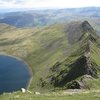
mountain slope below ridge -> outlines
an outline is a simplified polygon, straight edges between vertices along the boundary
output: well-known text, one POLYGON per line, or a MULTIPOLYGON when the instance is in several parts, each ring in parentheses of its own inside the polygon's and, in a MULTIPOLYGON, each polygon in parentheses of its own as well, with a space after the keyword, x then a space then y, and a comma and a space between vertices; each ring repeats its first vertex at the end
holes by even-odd
MULTIPOLYGON (((44 88, 42 87, 46 87, 47 90, 51 90, 55 87, 60 87, 59 84, 63 84, 62 85, 63 87, 67 83, 65 82, 63 77, 66 76, 66 71, 70 71, 70 67, 69 70, 67 67, 71 65, 74 65, 74 63, 80 62, 81 58, 82 59, 86 62, 84 63, 86 66, 87 57, 84 55, 86 50, 87 45, 89 44, 91 48, 90 58, 92 58, 89 61, 93 62, 97 65, 99 66, 100 65, 99 58, 100 58, 99 53, 100 52, 99 47, 99 43, 100 43, 98 38, 99 38, 95 33, 94 29, 91 26, 87 21, 83 22, 75 22, 68 24, 55 24, 41 28, 17 28, 9 30, 5 28, 5 31, 3 32, 1 31, 0 34, 0 52, 4 54, 8 54, 19 57, 26 61, 31 68, 33 72, 33 79, 30 88, 32 90, 37 91, 43 90, 44 92, 44 88), (75 34, 73 30, 72 32, 72 27, 74 31, 77 27, 77 30, 75 34), (50 81, 54 76, 56 80, 50 81), (52 68, 50 67, 54 65, 57 67, 52 68), (51 81, 51 84, 47 85, 48 81, 50 84, 51 81), (49 82, 48 80, 48 75, 49 76, 49 82), (76 38, 74 38, 70 37, 72 36, 76 38), (59 73, 62 73, 60 76, 59 73), (53 64, 57 63, 56 64, 56 65, 53 64), (64 84, 61 83, 65 83, 64 82, 66 83, 64 84), (92 37, 91 35, 92 32, 92 37), (84 27, 85 25, 85 29, 84 27)), ((91 73, 92 76, 97 78, 98 76, 97 74, 92 71, 92 75, 91 73)), ((4 30, 3 29, 3 27, 7 25, 2 24, 4 25, 1 25, 0 30, 4 30)), ((91 72, 91 71, 89 71, 89 75, 91 72)), ((83 73, 79 73, 82 75, 83 75, 83 73)), ((99 84, 100 80, 99 82, 96 82, 99 84)), ((9 27, 13 28, 12 26, 9 27)), ((87 52, 86 56, 88 54, 87 52)), ((78 68, 76 67, 75 67, 76 69, 78 68)), ((84 70, 84 65, 83 68, 84 70)), ((85 74, 87 71, 86 69, 86 71, 85 74)))
MULTIPOLYGON (((80 27, 75 26, 76 30, 75 30, 75 34, 74 33, 74 31, 71 30, 71 33, 70 31, 67 30, 69 34, 71 34, 72 31, 73 36, 72 34, 73 37, 70 37, 74 39, 72 39, 69 40, 69 44, 71 41, 71 43, 73 42, 72 50, 73 52, 62 62, 57 62, 51 69, 50 67, 50 72, 51 74, 48 79, 49 79, 49 83, 55 87, 62 87, 75 89, 85 88, 89 89, 95 87, 96 87, 95 83, 96 85, 97 83, 97 88, 98 88, 100 84, 100 63, 99 58, 100 60, 100 53, 99 55, 100 50, 100 46, 99 36, 96 35, 95 31, 87 21, 85 21, 80 24, 79 22, 78 25, 80 27), (75 38, 73 38, 76 34, 77 32, 77 39, 75 38), (82 34, 80 36, 80 33, 84 33, 82 34), (77 42, 74 41, 78 40, 77 41, 77 42), (93 83, 93 84, 91 83, 92 81, 93 83), (96 80, 95 82, 93 81, 96 80)), ((70 27, 73 27, 73 23, 72 26, 70 27)))
MULTIPOLYGON (((49 71, 48 68, 54 64, 56 62, 66 57, 68 54, 66 50, 68 47, 68 41, 65 33, 63 27, 65 26, 62 24, 52 24, 54 25, 44 27, 42 28, 17 28, 13 30, 8 31, 4 30, 7 32, 0 32, 0 53, 4 54, 8 54, 10 55, 19 57, 26 61, 31 68, 33 72, 34 77, 31 84, 30 89, 36 90, 34 89, 40 89, 39 84, 41 76, 43 77, 47 75, 46 74, 45 72, 49 71), (47 66, 48 64, 48 67, 47 66)), ((1 30, 4 28, 0 27, 1 30)))

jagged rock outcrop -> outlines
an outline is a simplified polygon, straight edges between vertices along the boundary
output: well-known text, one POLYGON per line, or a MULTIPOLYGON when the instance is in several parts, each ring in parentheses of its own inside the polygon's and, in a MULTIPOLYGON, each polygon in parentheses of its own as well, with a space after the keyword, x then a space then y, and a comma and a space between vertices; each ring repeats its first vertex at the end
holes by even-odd
POLYGON ((75 22, 68 26, 66 30, 67 36, 68 36, 68 40, 70 44, 73 44, 79 40, 81 40, 82 36, 85 34, 89 35, 87 34, 91 33, 95 34, 95 30, 93 28, 88 22, 89 21, 85 21, 83 22, 75 22))

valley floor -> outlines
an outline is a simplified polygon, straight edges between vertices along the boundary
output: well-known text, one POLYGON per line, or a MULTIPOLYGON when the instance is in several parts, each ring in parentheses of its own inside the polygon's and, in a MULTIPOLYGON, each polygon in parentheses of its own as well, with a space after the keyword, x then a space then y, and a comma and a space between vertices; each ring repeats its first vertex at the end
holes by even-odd
POLYGON ((40 94, 29 93, 25 92, 27 93, 16 92, 11 94, 12 93, 8 93, 1 95, 0 96, 0 100, 85 100, 83 99, 88 100, 100 100, 100 90, 88 90, 90 91, 86 90, 68 90, 66 91, 55 92, 40 94))

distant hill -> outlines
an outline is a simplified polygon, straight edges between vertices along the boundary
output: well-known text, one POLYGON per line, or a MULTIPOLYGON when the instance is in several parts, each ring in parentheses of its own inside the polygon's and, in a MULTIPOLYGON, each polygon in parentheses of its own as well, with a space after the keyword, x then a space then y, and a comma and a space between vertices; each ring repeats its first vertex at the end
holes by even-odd
POLYGON ((100 16, 99 11, 100 13, 100 8, 98 7, 88 7, 84 8, 75 8, 63 9, 59 9, 43 10, 31 10, 33 9, 29 10, 29 9, 25 11, 25 10, 23 11, 19 9, 19 13, 18 11, 16 12, 3 13, 3 15, 1 12, 0 23, 5 23, 11 25, 13 25, 17 27, 34 27, 48 25, 55 23, 63 22, 67 21, 68 22, 73 21, 77 20, 75 21, 82 20, 87 20, 93 23, 91 24, 98 27, 99 27, 98 29, 97 27, 98 31, 100 27, 100 16))

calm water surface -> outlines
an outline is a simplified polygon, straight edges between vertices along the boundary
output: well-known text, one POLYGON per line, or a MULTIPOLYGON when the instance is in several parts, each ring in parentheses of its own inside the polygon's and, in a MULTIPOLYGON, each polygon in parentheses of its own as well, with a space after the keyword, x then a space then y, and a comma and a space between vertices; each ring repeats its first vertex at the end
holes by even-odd
POLYGON ((0 93, 7 92, 11 92, 19 90, 21 90, 21 88, 25 88, 25 90, 28 86, 32 77, 32 74, 27 64, 24 63, 24 61, 20 60, 17 59, 9 56, 1 55, 0 56, 0 93))

